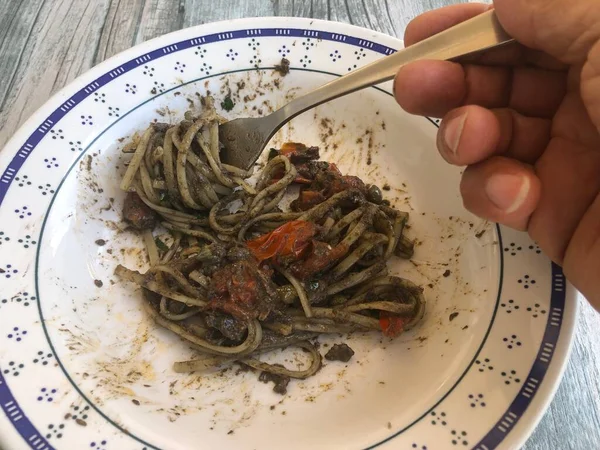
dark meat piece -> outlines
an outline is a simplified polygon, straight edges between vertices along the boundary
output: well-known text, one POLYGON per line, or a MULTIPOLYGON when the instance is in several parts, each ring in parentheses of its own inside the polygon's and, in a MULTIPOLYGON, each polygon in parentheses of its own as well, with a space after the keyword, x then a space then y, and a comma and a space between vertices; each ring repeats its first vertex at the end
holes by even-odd
POLYGON ((279 151, 280 154, 285 156, 289 158, 292 164, 300 164, 305 163, 312 160, 317 160, 319 157, 319 148, 314 146, 308 147, 301 143, 289 142, 284 143, 279 151))
POLYGON ((280 63, 279 65, 275 65, 275 69, 282 77, 288 74, 290 70, 290 62, 287 58, 282 58, 280 63))
POLYGON ((208 289, 209 307, 219 309, 238 318, 246 320, 253 318, 265 319, 278 301, 278 293, 275 286, 270 277, 270 273, 259 267, 255 260, 249 259, 228 264, 214 272, 208 289))
POLYGON ((195 258, 200 261, 205 265, 216 265, 220 263, 226 255, 227 251, 225 247, 221 244, 217 243, 213 243, 202 247, 199 253, 196 254, 195 258))
POLYGON ((227 340, 226 339, 218 330, 214 329, 208 329, 205 335, 204 334, 204 339, 208 342, 214 345, 223 346, 227 344, 227 340))
POLYGON ((287 386, 290 381, 290 377, 283 375, 279 375, 268 372, 262 372, 258 379, 265 384, 271 381, 274 383, 273 391, 281 395, 285 395, 287 392, 287 386))
POLYGON ((363 195, 367 195, 367 187, 360 178, 353 176, 343 176, 335 165, 319 162, 311 162, 297 167, 299 176, 304 179, 313 180, 308 189, 310 191, 319 192, 327 199, 339 192, 347 190, 355 190, 363 195))
POLYGON ((324 242, 312 240, 311 252, 306 259, 297 262, 291 265, 290 268, 293 274, 302 280, 310 279, 315 275, 327 269, 333 265, 348 252, 348 248, 344 245, 340 244, 333 248, 324 242))
POLYGON ((336 344, 326 353, 325 358, 330 361, 338 361, 347 362, 351 359, 354 354, 354 352, 347 344, 343 343, 344 344, 336 344))
POLYGON ((327 283, 323 279, 319 280, 312 280, 305 283, 305 287, 308 298, 311 305, 316 305, 323 304, 327 299, 327 283))
POLYGON ((123 208, 123 216, 127 222, 137 229, 141 230, 146 229, 153 229, 156 225, 158 221, 158 217, 155 211, 148 207, 135 192, 129 192, 126 197, 123 208))
POLYGON ((338 176, 331 179, 331 180, 326 187, 325 192, 326 197, 330 197, 335 194, 346 190, 353 189, 358 189, 361 193, 366 194, 366 187, 363 181, 359 177, 353 176, 338 176))
POLYGON ((229 249, 227 253, 227 259, 232 262, 240 261, 245 260, 251 259, 251 254, 250 250, 246 247, 238 246, 229 249))
POLYGON ((337 170, 337 168, 334 164, 323 161, 310 161, 304 164, 296 165, 296 168, 299 176, 308 179, 313 180, 320 172, 324 172, 328 170, 337 170))
POLYGON ((220 313, 215 311, 212 311, 206 314, 205 319, 206 325, 212 328, 219 330, 223 336, 232 341, 237 342, 241 342, 244 338, 247 330, 247 326, 245 322, 236 319, 229 315, 220 313))

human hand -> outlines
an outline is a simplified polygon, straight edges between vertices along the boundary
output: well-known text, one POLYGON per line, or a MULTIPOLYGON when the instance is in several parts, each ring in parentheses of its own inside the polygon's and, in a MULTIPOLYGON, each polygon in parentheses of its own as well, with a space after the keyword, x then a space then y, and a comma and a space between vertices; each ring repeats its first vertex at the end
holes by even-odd
MULTIPOLYGON (((521 44, 498 49, 464 64, 445 61, 419 61, 403 67, 396 77, 394 85, 395 96, 399 104, 410 113, 444 118, 438 134, 437 146, 443 158, 451 164, 467 167, 463 175, 460 188, 465 207, 478 216, 521 230, 526 230, 552 260, 561 265, 567 278, 600 310, 600 2, 596 0, 496 0, 494 6, 501 25, 521 44)), ((412 21, 405 30, 405 45, 410 45, 487 10, 489 5, 463 4, 425 13, 412 21)))

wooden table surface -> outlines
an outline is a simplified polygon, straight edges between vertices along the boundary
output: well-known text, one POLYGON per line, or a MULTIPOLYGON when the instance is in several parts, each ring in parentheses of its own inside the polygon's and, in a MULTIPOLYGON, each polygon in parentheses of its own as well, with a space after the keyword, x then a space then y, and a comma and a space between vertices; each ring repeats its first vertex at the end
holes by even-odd
MULTIPOLYGON (((76 77, 107 58, 145 40, 179 29, 218 20, 258 16, 298 16, 346 22, 401 37, 408 22, 423 11, 458 2, 454 0, 84 0, 0 0, 0 149, 22 123, 52 95, 76 77)), ((600 448, 600 315, 582 300, 573 352, 564 377, 553 402, 534 433, 523 448, 527 450, 590 450, 600 448)))

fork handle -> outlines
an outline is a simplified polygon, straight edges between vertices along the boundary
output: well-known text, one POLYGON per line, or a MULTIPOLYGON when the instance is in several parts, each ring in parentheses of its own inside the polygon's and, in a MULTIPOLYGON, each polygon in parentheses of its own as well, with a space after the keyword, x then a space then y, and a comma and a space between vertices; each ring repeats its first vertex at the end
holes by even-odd
POLYGON ((500 24, 494 10, 490 10, 388 56, 382 58, 330 82, 290 102, 272 114, 274 120, 279 121, 282 125, 303 112, 328 101, 370 86, 391 80, 402 66, 410 62, 423 59, 438 60, 449 60, 509 43, 514 41, 505 31, 500 24))

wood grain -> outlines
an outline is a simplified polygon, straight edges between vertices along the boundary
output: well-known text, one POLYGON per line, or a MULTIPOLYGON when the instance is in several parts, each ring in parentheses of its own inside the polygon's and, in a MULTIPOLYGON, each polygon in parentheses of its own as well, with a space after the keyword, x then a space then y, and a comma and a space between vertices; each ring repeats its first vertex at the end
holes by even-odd
MULTIPOLYGON (((334 20, 357 25, 401 37, 407 24, 413 17, 426 10, 460 2, 455 0, 179 0, 3 0, 0 4, 0 149, 27 118, 54 93, 80 74, 107 58, 138 43, 181 28, 219 20, 260 16, 295 16, 334 20)), ((570 362, 563 381, 550 408, 524 449, 529 450, 586 450, 600 447, 600 317, 583 300, 577 333, 570 362)))

